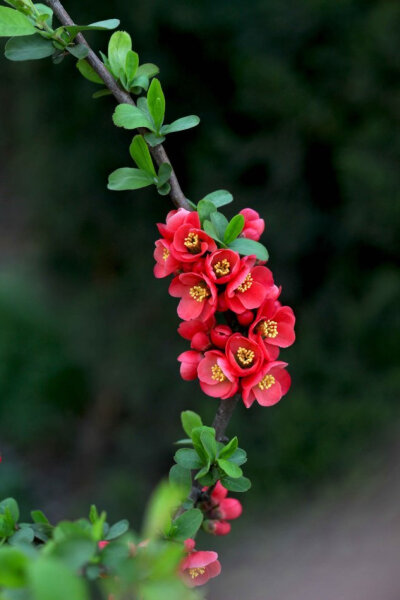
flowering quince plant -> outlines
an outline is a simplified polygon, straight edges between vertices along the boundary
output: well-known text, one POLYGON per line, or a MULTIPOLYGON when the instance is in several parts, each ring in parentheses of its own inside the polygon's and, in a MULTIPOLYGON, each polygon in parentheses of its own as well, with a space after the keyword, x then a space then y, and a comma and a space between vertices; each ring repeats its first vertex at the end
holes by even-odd
POLYGON ((170 277, 169 294, 178 300, 179 334, 186 342, 186 349, 179 356, 181 378, 188 381, 197 381, 204 394, 220 401, 212 426, 205 425, 197 413, 187 409, 180 416, 186 438, 179 440, 168 482, 161 483, 149 500, 140 534, 132 532, 126 519, 110 525, 105 512, 99 513, 95 505, 91 506, 88 518, 52 524, 42 511, 35 510, 21 523, 18 502, 8 497, 0 503, 0 600, 88 600, 91 596, 108 600, 194 600, 205 597, 197 589, 222 572, 216 551, 196 549, 195 539, 199 530, 215 536, 229 535, 232 522, 242 514, 242 502, 229 494, 246 492, 252 485, 241 469, 248 459, 246 453, 239 445, 237 437, 226 438, 226 429, 239 398, 248 409, 255 403, 268 407, 275 406, 288 391, 291 382, 286 363, 279 359, 280 349, 293 345, 295 319, 292 309, 280 302, 281 291, 267 265, 268 252, 260 240, 265 228, 265 222, 253 208, 245 208, 228 220, 220 209, 233 201, 232 195, 223 189, 210 193, 197 203, 187 200, 163 146, 166 136, 198 125, 200 119, 192 114, 165 125, 166 103, 156 64, 141 64, 128 33, 116 30, 110 37, 107 54, 96 55, 81 34, 87 30, 109 31, 118 27, 119 21, 114 19, 76 26, 59 0, 35 3, 31 0, 5 0, 0 7, 0 37, 8 37, 4 55, 13 61, 49 58, 57 65, 67 57, 74 60, 80 74, 92 83, 104 85, 93 97, 113 95, 118 103, 113 115, 114 124, 127 130, 138 130, 128 149, 135 166, 119 168, 109 176, 108 189, 119 191, 133 190, 154 185, 159 195, 169 195, 175 207, 158 226, 160 238, 155 241, 155 278, 170 277))

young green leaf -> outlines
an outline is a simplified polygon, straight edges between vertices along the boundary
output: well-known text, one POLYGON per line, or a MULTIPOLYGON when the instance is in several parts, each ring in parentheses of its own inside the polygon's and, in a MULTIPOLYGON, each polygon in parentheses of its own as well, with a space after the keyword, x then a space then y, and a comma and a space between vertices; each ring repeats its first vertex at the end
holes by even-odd
POLYGON ((172 538, 177 541, 184 541, 189 538, 194 538, 198 531, 202 523, 203 519, 203 515, 201 510, 194 508, 185 512, 181 515, 173 522, 174 532, 172 538))
POLYGON ((132 43, 130 35, 126 32, 122 31, 118 31, 113 34, 110 39, 108 49, 108 58, 111 70, 115 77, 120 78, 121 73, 125 73, 126 61, 128 52, 132 50, 132 43))
POLYGON ((88 47, 84 44, 76 44, 78 45, 68 46, 66 49, 69 53, 79 60, 81 60, 87 57, 89 51, 88 47))
POLYGON ((240 466, 246 462, 247 462, 247 452, 240 448, 237 448, 229 458, 229 461, 234 463, 240 466))
POLYGON ((225 445, 219 453, 219 458, 223 458, 227 459, 231 457, 234 453, 238 447, 238 438, 235 436, 229 443, 225 445))
POLYGON ((20 12, 11 8, 0 6, 0 37, 6 37, 27 36, 35 34, 37 30, 35 28, 26 16, 20 12))
POLYGON ((148 173, 140 169, 130 168, 120 168, 110 174, 108 184, 108 189, 115 191, 135 190, 154 184, 154 178, 148 173))
POLYGON ((237 479, 235 478, 241 477, 243 473, 241 468, 237 465, 227 460, 221 458, 217 460, 218 466, 225 472, 228 477, 237 479))
POLYGON ((190 470, 185 468, 178 464, 176 464, 171 467, 169 474, 169 479, 170 483, 179 487, 184 491, 185 495, 188 495, 190 491, 192 483, 191 472, 190 470))
POLYGON ((212 202, 205 200, 201 200, 197 205, 197 211, 202 225, 205 220, 209 220, 210 218, 211 213, 217 210, 215 206, 212 202))
POLYGON ((7 498, 0 502, 0 514, 5 514, 7 510, 8 510, 11 516, 15 523, 17 523, 18 522, 20 513, 19 512, 19 508, 18 504, 14 498, 7 498))
POLYGON ((84 77, 88 80, 94 83, 101 84, 105 83, 103 81, 87 61, 83 59, 77 61, 76 66, 82 75, 84 77))
POLYGON ((69 34, 72 41, 79 32, 94 30, 104 31, 107 30, 112 30, 118 27, 121 22, 117 19, 110 19, 86 25, 77 25, 65 26, 64 28, 69 34))
POLYGON ((34 5, 36 9, 37 10, 38 10, 40 14, 39 19, 38 17, 39 22, 43 23, 44 22, 51 27, 52 27, 53 15, 53 10, 48 6, 44 4, 40 3, 35 3, 34 5))
POLYGON ((231 193, 225 190, 218 190, 205 196, 203 199, 213 203, 217 208, 228 204, 233 201, 233 197, 231 193))
POLYGON ((179 119, 168 125, 164 125, 161 129, 161 134, 167 134, 181 131, 186 130, 192 128, 196 126, 200 123, 200 118, 195 115, 191 115, 179 119))
POLYGON ((120 521, 111 526, 108 532, 105 537, 106 540, 109 541, 113 540, 121 536, 129 530, 129 523, 125 518, 124 520, 120 520, 120 521))
POLYGON ((152 147, 156 147, 157 145, 161 144, 165 141, 165 137, 163 136, 158 136, 157 134, 153 133, 146 133, 145 135, 145 139, 148 144, 152 147))
POLYGON ((228 244, 232 243, 240 234, 243 230, 245 222, 243 215, 239 214, 232 218, 227 227, 225 231, 224 240, 225 243, 228 244))
POLYGON ((193 429, 197 427, 201 427, 203 425, 201 417, 196 413, 192 411, 188 410, 181 413, 181 421, 183 429, 188 436, 190 437, 193 429))
POLYGON ((131 156, 135 162, 139 169, 147 172, 154 177, 156 177, 156 173, 150 153, 147 145, 142 135, 136 135, 133 139, 129 149, 131 156))
POLYGON ((213 239, 218 242, 223 246, 225 246, 224 244, 219 237, 215 227, 214 226, 211 221, 207 220, 206 219, 203 223, 203 228, 206 233, 213 239))
POLYGON ((168 183, 166 183, 160 186, 157 186, 157 191, 160 195, 164 196, 169 194, 171 189, 171 185, 168 183))
POLYGON ((245 477, 234 478, 228 477, 224 477, 221 481, 222 485, 230 491, 237 492, 244 492, 248 491, 251 487, 251 483, 249 479, 245 477))
POLYGON ((146 63, 144 64, 139 66, 137 71, 136 73, 136 77, 145 76, 149 79, 150 79, 159 73, 159 68, 154 64, 150 63, 146 63))
POLYGON ((144 112, 141 111, 138 107, 128 104, 119 104, 116 108, 113 117, 113 121, 116 126, 131 130, 141 127, 145 127, 153 131, 154 129, 151 122, 144 112))
POLYGON ((207 455, 210 459, 211 463, 214 462, 217 454, 217 446, 215 436, 215 431, 205 430, 200 433, 200 440, 207 455))
POLYGON ((215 211, 210 214, 211 221, 217 233, 219 240, 224 241, 225 231, 228 225, 228 221, 224 215, 217 211, 215 211))
POLYGON ((263 261, 267 261, 269 256, 266 248, 260 243, 250 239, 242 238, 238 238, 229 244, 229 248, 236 251, 240 254, 245 255, 255 255, 259 260, 263 261))
POLYGON ((138 68, 139 62, 139 57, 137 53, 131 50, 129 50, 126 57, 125 72, 127 79, 128 83, 131 84, 135 77, 138 68))
POLYGON ((31 516, 34 523, 40 523, 49 524, 49 521, 45 515, 41 510, 34 510, 32 511, 31 512, 31 516))
POLYGON ((162 482, 158 487, 151 497, 149 505, 146 512, 143 533, 143 538, 152 538, 162 533, 170 521, 171 515, 182 501, 184 492, 181 488, 177 487, 166 482, 162 482))
POLYGON ((211 464, 209 459, 207 463, 201 470, 199 470, 195 477, 195 480, 198 480, 202 478, 207 475, 211 467, 211 464))
POLYGON ((11 38, 6 44, 5 49, 5 56, 8 60, 15 61, 35 60, 45 58, 51 56, 55 53, 55 48, 50 40, 46 40, 39 35, 34 35, 30 36, 24 36, 11 38))
POLYGON ((174 459, 177 464, 186 469, 192 470, 196 470, 201 468, 203 464, 196 451, 192 449, 183 448, 178 450, 175 454, 174 459))
POLYGON ((168 163, 162 163, 160 166, 158 173, 158 178, 157 187, 160 188, 164 186, 169 182, 171 176, 172 170, 172 166, 168 163))
POLYGON ((165 114, 165 98, 162 89, 161 85, 158 79, 153 79, 150 85, 147 95, 147 100, 149 111, 153 119, 156 129, 156 131, 158 134, 163 123, 165 114))

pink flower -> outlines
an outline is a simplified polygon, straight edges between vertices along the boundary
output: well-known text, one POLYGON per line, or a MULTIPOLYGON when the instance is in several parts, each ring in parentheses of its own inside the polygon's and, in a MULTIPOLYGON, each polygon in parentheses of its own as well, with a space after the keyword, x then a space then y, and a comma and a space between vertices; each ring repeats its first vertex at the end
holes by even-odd
POLYGON ((193 273, 182 273, 173 279, 169 288, 169 292, 171 296, 181 298, 177 311, 180 318, 184 320, 197 319, 206 320, 210 318, 216 310, 217 302, 217 292, 213 283, 204 275, 193 273))
POLYGON ((109 543, 109 541, 99 541, 98 544, 98 548, 101 550, 105 548, 109 543))
POLYGON ((215 346, 221 349, 224 349, 229 338, 232 334, 232 331, 230 327, 226 325, 216 325, 211 331, 211 340, 214 345, 215 346))
POLYGON ((192 350, 181 353, 178 357, 178 361, 181 362, 180 373, 183 380, 190 381, 197 379, 197 369, 199 364, 203 357, 202 353, 192 350))
POLYGON ((225 298, 228 308, 234 312, 240 314, 248 310, 259 308, 266 298, 277 298, 279 294, 279 289, 274 283, 272 274, 270 270, 263 266, 253 266, 255 262, 255 256, 242 259, 242 266, 235 278, 228 283, 225 293, 225 298))
POLYGON ((238 388, 238 381, 236 376, 230 366, 224 354, 219 351, 213 350, 205 352, 204 357, 198 365, 198 375, 200 382, 200 386, 204 393, 212 397, 224 399, 228 398, 234 395, 238 388))
POLYGON ((247 376, 259 370, 263 362, 264 358, 262 349, 256 342, 245 337, 238 333, 236 333, 229 338, 226 347, 226 355, 233 373, 237 376, 247 376))
POLYGON ((291 381, 290 375, 285 369, 287 363, 280 361, 274 361, 269 363, 265 363, 263 367, 256 373, 242 380, 242 396, 244 404, 248 408, 252 405, 255 399, 261 406, 271 406, 275 404, 286 394, 290 387, 291 381))
POLYGON ((259 216, 258 212, 254 210, 249 208, 245 208, 238 213, 243 215, 245 220, 245 225, 240 237, 248 238, 257 241, 259 240, 265 228, 265 223, 263 219, 259 216))
POLYGON ((215 319, 212 315, 208 320, 204 321, 196 319, 181 322, 178 328, 178 333, 184 338, 191 341, 191 349, 199 351, 205 351, 211 346, 210 337, 210 332, 211 328, 215 323, 215 319))
POLYGON ((169 275, 174 272, 180 267, 180 263, 172 255, 170 249, 170 243, 164 239, 160 239, 155 242, 156 247, 154 253, 154 257, 156 261, 156 265, 154 267, 154 274, 156 278, 163 278, 169 275))
POLYGON ((205 266, 206 272, 211 281, 218 284, 225 284, 231 280, 237 273, 240 267, 240 257, 238 253, 228 249, 220 249, 222 250, 217 250, 208 256, 205 261, 205 266))
POLYGON ((178 228, 184 224, 188 224, 196 228, 200 228, 200 221, 198 213, 195 211, 189 211, 183 208, 178 208, 180 209, 170 211, 167 216, 166 220, 166 224, 156 223, 161 236, 167 240, 172 241, 174 235, 178 228))
MULTIPOLYGON (((218 481, 211 493, 208 501, 204 502, 202 506, 203 511, 208 518, 204 525, 205 530, 216 535, 227 535, 231 529, 231 525, 226 521, 237 519, 242 513, 242 506, 238 499, 232 498, 227 498, 228 490, 218 481)), ((202 492, 205 492, 210 488, 204 487, 202 492)))
POLYGON ((295 317, 292 309, 287 306, 281 306, 279 302, 272 300, 267 300, 259 310, 255 319, 249 330, 249 337, 262 345, 267 360, 275 360, 279 353, 278 347, 287 347, 294 343, 295 339, 294 324, 295 326, 295 317))
POLYGON ((195 540, 190 539, 185 541, 185 547, 188 553, 181 563, 179 570, 183 581, 190 587, 194 587, 202 585, 210 581, 208 580, 219 575, 221 571, 221 565, 218 559, 218 553, 211 551, 195 551, 195 540))
POLYGON ((187 262, 191 263, 196 261, 206 253, 215 251, 217 248, 215 241, 204 231, 202 229, 193 227, 190 223, 184 224, 175 232, 171 246, 171 251, 175 258, 181 262, 187 262))

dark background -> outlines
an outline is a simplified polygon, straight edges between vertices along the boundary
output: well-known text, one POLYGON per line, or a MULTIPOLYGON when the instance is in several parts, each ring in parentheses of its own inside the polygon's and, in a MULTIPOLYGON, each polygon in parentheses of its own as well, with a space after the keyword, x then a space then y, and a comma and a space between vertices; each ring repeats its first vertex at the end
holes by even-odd
MULTIPOLYGON (((119 16, 143 62, 158 63, 167 100, 167 123, 185 114, 199 114, 202 126, 194 130, 169 136, 167 147, 186 195, 195 202, 214 189, 229 188, 236 200, 227 213, 250 206, 262 213, 267 225, 263 240, 270 252, 270 266, 283 289, 282 299, 297 315, 297 343, 280 355, 291 364, 292 391, 273 409, 239 407, 230 428, 250 454, 246 474, 253 479, 253 491, 245 498, 246 506, 272 508, 312 493, 328 482, 335 484, 361 469, 364 461, 393 436, 400 416, 398 350, 400 275, 396 264, 399 242, 400 5, 397 1, 315 0, 171 0, 67 1, 64 5, 79 24, 119 16)), ((118 193, 106 191, 107 175, 115 168, 128 165, 129 132, 112 127, 112 99, 91 100, 96 87, 81 78, 71 59, 55 67, 47 60, 16 65, 0 58, 0 445, 3 457, 0 474, 0 496, 16 494, 25 507, 46 507, 52 518, 79 516, 93 500, 117 519, 127 515, 136 527, 150 490, 168 472, 173 452, 172 442, 180 436, 179 412, 189 407, 211 421, 217 401, 202 395, 197 385, 181 381, 176 357, 187 345, 177 334, 176 301, 167 295, 168 281, 152 279, 153 245, 157 235, 155 222, 164 220, 171 204, 152 190, 118 193)), ((98 32, 87 37, 96 49, 106 49, 109 34, 98 32)))

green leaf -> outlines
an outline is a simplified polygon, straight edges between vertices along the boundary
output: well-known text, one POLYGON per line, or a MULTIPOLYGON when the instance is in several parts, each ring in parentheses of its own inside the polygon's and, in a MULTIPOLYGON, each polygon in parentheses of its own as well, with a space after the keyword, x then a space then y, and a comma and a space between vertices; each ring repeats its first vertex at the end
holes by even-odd
POLYGON ((200 437, 201 442, 211 462, 214 462, 217 454, 217 445, 215 437, 215 430, 213 433, 209 430, 204 430, 206 431, 201 432, 200 437))
POLYGON ((69 568, 56 559, 42 556, 40 559, 34 562, 29 565, 29 576, 31 587, 35 600, 88 600, 88 594, 86 586, 83 579, 74 574, 69 568))
POLYGON ((137 77, 145 76, 149 79, 150 79, 159 73, 159 69, 155 64, 149 63, 143 63, 145 64, 139 66, 137 71, 136 74, 137 77))
POLYGON ((69 34, 71 39, 74 39, 78 33, 83 31, 98 30, 112 30, 119 26, 120 22, 118 19, 110 19, 86 25, 79 25, 65 26, 64 28, 69 34))
POLYGON ((88 47, 84 44, 75 44, 77 45, 69 46, 66 48, 69 53, 79 60, 83 59, 87 57, 89 51, 88 47))
POLYGON ((244 215, 238 214, 232 218, 227 227, 225 232, 224 239, 224 243, 228 244, 232 243, 240 234, 243 230, 245 222, 244 215))
POLYGON ((150 85, 147 95, 147 100, 149 111, 154 121, 157 133, 159 132, 164 120, 165 110, 165 98, 162 89, 161 85, 158 79, 153 79, 150 85))
POLYGON ((34 5, 40 14, 40 21, 43 22, 47 22, 45 23, 51 27, 52 27, 53 15, 53 10, 48 6, 44 4, 40 3, 35 3, 34 5))
POLYGON ((229 458, 230 462, 233 462, 239 466, 247 462, 247 452, 240 448, 237 448, 234 452, 229 458))
POLYGON ((172 123, 168 125, 164 125, 161 129, 161 134, 167 134, 181 131, 186 130, 192 128, 196 126, 200 123, 200 118, 195 115, 190 115, 176 120, 172 123))
POLYGON ((206 219, 203 223, 203 228, 206 233, 213 239, 218 242, 222 245, 225 246, 224 244, 219 237, 215 227, 214 226, 211 221, 207 220, 206 219))
POLYGON ((204 426, 196 427, 192 429, 191 435, 194 447, 197 453, 204 464, 206 464, 208 459, 207 453, 205 451, 203 445, 201 441, 201 434, 205 431, 209 431, 215 436, 215 429, 210 427, 204 426))
POLYGON ((109 89, 105 88, 94 93, 92 96, 93 99, 101 98, 102 97, 112 95, 112 93, 109 89))
POLYGON ((7 498, 0 502, 0 514, 5 514, 8 510, 14 521, 16 523, 18 522, 20 514, 18 504, 14 498, 7 498))
POLYGON ((141 111, 138 107, 124 103, 117 106, 113 115, 113 121, 116 126, 131 130, 141 127, 145 127, 153 131, 155 130, 150 120, 143 111, 141 111))
POLYGON ((156 173, 150 153, 147 145, 142 135, 136 135, 133 140, 129 148, 131 156, 135 162, 138 168, 149 173, 151 176, 156 177, 156 173))
POLYGON ((125 72, 129 85, 133 82, 138 68, 139 62, 139 57, 137 53, 131 50, 129 50, 126 57, 125 72))
POLYGON ((4 586, 8 588, 19 588, 25 586, 26 582, 26 569, 28 565, 28 557, 15 547, 9 547, 5 546, 5 547, 0 548, 0 586, 4 586))
POLYGON ((197 211, 199 215, 200 221, 202 224, 205 220, 209 220, 210 218, 211 213, 217 210, 215 205, 211 202, 207 200, 201 200, 197 205, 197 211))
POLYGON ((55 48, 50 40, 45 40, 41 35, 33 35, 31 36, 24 36, 11 38, 6 44, 5 49, 5 55, 8 60, 15 61, 35 60, 49 57, 55 53, 55 48))
POLYGON ((198 478, 198 480, 201 485, 201 486, 205 486, 209 487, 215 484, 219 479, 219 473, 217 469, 213 469, 213 470, 198 478))
POLYGON ((166 184, 170 179, 172 171, 172 166, 168 163, 162 163, 160 166, 158 173, 158 180, 157 187, 160 188, 166 184))
POLYGON ((148 77, 144 76, 136 76, 130 84, 130 91, 135 94, 141 94, 143 90, 147 90, 149 86, 149 81, 148 77))
POLYGON ((241 477, 243 473, 241 468, 237 465, 229 461, 222 458, 216 460, 220 468, 225 472, 227 476, 235 479, 241 477))
POLYGON ((217 208, 228 204, 233 201, 233 197, 231 193, 225 190, 218 190, 205 196, 203 199, 212 202, 217 208))
POLYGON ((114 524, 110 529, 105 537, 107 541, 113 540, 121 536, 126 533, 129 529, 129 522, 126 520, 120 520, 120 521, 114 524))
POLYGON ((110 39, 108 49, 108 57, 111 69, 114 75, 118 78, 120 78, 121 72, 125 74, 126 61, 128 52, 132 50, 132 43, 130 35, 126 32, 122 31, 118 31, 113 34, 110 39))
POLYGON ((191 471, 187 469, 178 464, 176 464, 171 467, 169 474, 169 479, 170 483, 175 485, 179 487, 184 491, 185 495, 188 495, 190 491, 192 483, 191 471))
POLYGON ((226 487, 229 491, 238 492, 244 492, 248 491, 251 487, 251 483, 249 479, 245 477, 233 478, 228 477, 224 477, 221 481, 224 487, 226 487))
POLYGON ((228 225, 228 221, 224 215, 217 211, 213 211, 210 216, 212 224, 218 236, 218 239, 222 241, 224 240, 225 231, 228 225))
POLYGON ((255 255, 259 260, 264 261, 268 261, 268 252, 266 248, 260 243, 250 239, 242 238, 238 238, 229 244, 229 248, 243 255, 255 255))
POLYGON ((238 447, 238 438, 235 436, 229 443, 225 445, 219 453, 219 458, 224 458, 226 459, 232 456, 238 447))
POLYGON ((27 36, 35 34, 37 30, 25 15, 11 8, 0 6, 0 37, 8 37, 27 36))
POLYGON ((90 64, 85 60, 78 60, 76 66, 82 75, 84 77, 88 80, 94 83, 101 84, 105 83, 100 77, 94 70, 90 64))
POLYGON ((145 137, 146 142, 152 147, 156 147, 157 145, 161 144, 165 141, 165 137, 163 136, 159 136, 154 133, 146 133, 144 137, 145 137))
POLYGON ((160 195, 165 196, 169 194, 171 190, 171 185, 168 183, 166 183, 162 185, 157 187, 157 191, 160 195))
POLYGON ((203 519, 203 515, 201 510, 194 508, 185 512, 181 515, 173 522, 174 532, 172 538, 177 541, 184 541, 189 538, 194 538, 198 531, 202 523, 203 519))
POLYGON ((178 450, 175 454, 174 459, 177 464, 186 469, 191 470, 196 470, 201 468, 203 464, 196 451, 192 449, 183 448, 178 450))
POLYGON ((32 511, 31 512, 31 516, 34 523, 40 523, 49 524, 49 521, 45 515, 41 510, 34 510, 32 511))
POLYGON ((135 190, 152 185, 154 181, 153 177, 148 173, 140 169, 130 168, 120 168, 110 174, 108 184, 108 189, 115 191, 135 190))
POLYGON ((90 508, 89 517, 90 522, 93 524, 99 519, 99 516, 97 508, 93 503, 90 508))
POLYGON ((7 540, 10 545, 17 546, 20 544, 31 544, 34 539, 34 532, 32 528, 28 527, 22 527, 7 540))
POLYGON ((202 478, 208 474, 211 467, 211 463, 209 459, 207 463, 201 470, 199 470, 195 477, 195 480, 198 480, 202 478))
POLYGON ((171 519, 171 515, 177 508, 184 498, 184 492, 181 488, 166 482, 162 482, 158 487, 152 496, 146 513, 143 534, 143 538, 151 538, 160 535, 166 528, 171 519))
POLYGON ((201 417, 196 413, 192 411, 188 410, 181 413, 181 421, 183 429, 188 436, 190 437, 193 429, 197 427, 201 427, 203 425, 201 417))

